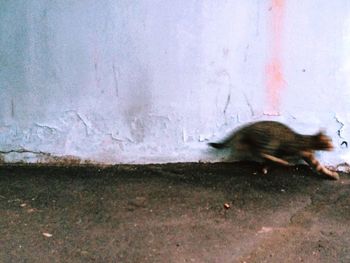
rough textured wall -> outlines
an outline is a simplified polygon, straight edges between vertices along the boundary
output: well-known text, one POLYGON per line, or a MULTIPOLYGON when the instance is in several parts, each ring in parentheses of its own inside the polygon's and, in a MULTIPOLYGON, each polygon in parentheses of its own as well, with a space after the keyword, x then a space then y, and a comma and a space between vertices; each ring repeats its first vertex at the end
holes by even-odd
POLYGON ((321 158, 326 162, 334 165, 349 161, 350 153, 343 142, 350 140, 350 3, 346 0, 332 1, 326 0, 294 1, 290 0, 204 1, 189 0, 111 1, 75 0, 39 1, 1 0, 0 5, 0 150, 5 161, 51 161, 63 156, 106 163, 137 163, 179 161, 217 160, 221 157, 207 150, 207 140, 216 140, 238 125, 252 120, 267 119, 281 120, 301 132, 312 133, 322 127, 332 136, 337 148, 335 152, 322 154, 321 158))

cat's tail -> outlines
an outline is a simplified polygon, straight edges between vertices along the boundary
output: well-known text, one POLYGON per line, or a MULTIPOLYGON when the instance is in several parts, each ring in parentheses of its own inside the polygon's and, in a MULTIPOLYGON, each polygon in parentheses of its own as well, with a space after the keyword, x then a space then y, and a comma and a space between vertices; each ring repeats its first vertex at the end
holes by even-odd
POLYGON ((218 149, 222 149, 227 147, 228 146, 224 143, 208 143, 208 145, 214 148, 218 149))

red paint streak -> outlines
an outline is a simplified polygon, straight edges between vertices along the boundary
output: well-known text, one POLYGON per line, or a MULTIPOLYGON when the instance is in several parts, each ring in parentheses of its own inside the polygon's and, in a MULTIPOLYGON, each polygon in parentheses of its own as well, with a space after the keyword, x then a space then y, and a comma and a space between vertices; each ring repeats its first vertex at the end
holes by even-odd
POLYGON ((271 13, 271 17, 268 26, 270 30, 271 38, 269 42, 270 52, 269 50, 270 57, 265 67, 266 77, 267 99, 267 108, 268 114, 277 115, 279 114, 280 102, 280 96, 281 90, 284 86, 283 67, 281 61, 282 41, 282 37, 283 21, 285 6, 285 0, 271 0, 271 8, 269 9, 271 13))
POLYGON ((266 72, 267 76, 266 83, 267 87, 268 109, 268 113, 274 115, 278 115, 279 113, 280 95, 280 91, 283 86, 284 83, 282 71, 282 67, 281 62, 277 59, 272 59, 269 64, 266 65, 266 72))

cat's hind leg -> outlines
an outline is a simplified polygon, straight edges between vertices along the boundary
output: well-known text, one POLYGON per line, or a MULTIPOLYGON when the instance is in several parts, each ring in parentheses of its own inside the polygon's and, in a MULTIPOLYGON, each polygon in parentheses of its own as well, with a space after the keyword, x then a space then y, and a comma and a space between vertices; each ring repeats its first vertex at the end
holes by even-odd
POLYGON ((285 166, 290 166, 291 164, 287 161, 278 157, 274 156, 270 154, 264 153, 260 153, 260 157, 264 159, 262 160, 266 160, 265 161, 264 165, 262 169, 262 173, 266 175, 270 169, 272 164, 272 163, 276 163, 285 166))
POLYGON ((291 164, 287 161, 278 157, 276 157, 272 155, 264 153, 261 153, 261 155, 264 159, 277 163, 282 164, 280 165, 290 166, 291 164))

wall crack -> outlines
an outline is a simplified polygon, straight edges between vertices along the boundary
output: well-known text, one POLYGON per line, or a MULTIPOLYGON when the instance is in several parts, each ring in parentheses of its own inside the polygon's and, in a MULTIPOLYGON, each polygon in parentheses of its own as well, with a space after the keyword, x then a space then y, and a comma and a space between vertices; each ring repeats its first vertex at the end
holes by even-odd
POLYGON ((337 123, 340 124, 340 128, 338 129, 337 133, 339 137, 339 138, 344 139, 342 136, 342 130, 344 126, 344 123, 340 121, 337 117, 336 115, 335 117, 334 117, 337 123))
POLYGON ((254 116, 254 111, 252 106, 248 99, 248 98, 244 92, 243 94, 246 101, 246 103, 248 106, 250 110, 251 114, 251 116, 254 116))
POLYGON ((342 135, 342 129, 343 129, 345 125, 342 121, 341 122, 337 116, 334 116, 335 119, 338 124, 340 124, 340 128, 337 130, 337 134, 340 139, 342 139, 342 143, 341 141, 340 145, 343 149, 344 148, 348 148, 348 143, 342 135))

